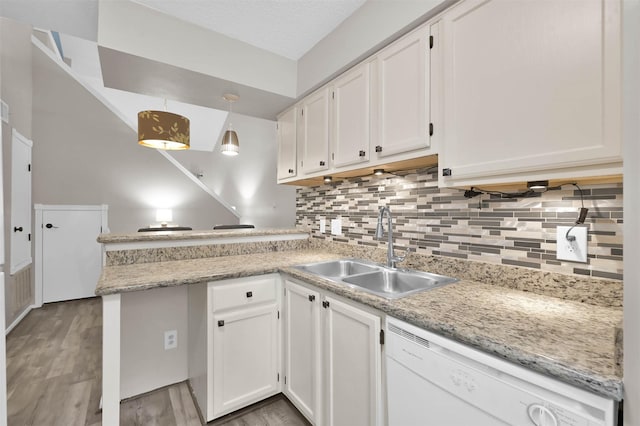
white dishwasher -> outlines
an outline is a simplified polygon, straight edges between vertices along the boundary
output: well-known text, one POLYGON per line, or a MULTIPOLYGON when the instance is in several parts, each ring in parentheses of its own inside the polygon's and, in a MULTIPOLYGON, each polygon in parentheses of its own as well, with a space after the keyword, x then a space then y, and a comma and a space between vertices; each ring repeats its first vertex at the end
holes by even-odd
POLYGON ((526 426, 615 426, 617 421, 617 402, 583 390, 500 359, 393 318, 387 318, 386 369, 389 426, 492 426, 503 425, 526 426))

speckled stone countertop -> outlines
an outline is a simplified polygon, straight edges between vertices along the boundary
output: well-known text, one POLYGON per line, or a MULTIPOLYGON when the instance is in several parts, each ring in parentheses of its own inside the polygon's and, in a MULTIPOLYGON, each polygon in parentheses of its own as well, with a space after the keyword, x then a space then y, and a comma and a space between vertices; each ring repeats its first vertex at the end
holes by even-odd
POLYGON ((223 238, 248 237, 278 235, 305 234, 309 233, 298 229, 288 229, 270 228, 268 229, 242 229, 220 230, 171 231, 123 233, 119 234, 114 233, 102 234, 98 235, 97 242, 106 244, 117 243, 145 242, 152 241, 164 241, 210 239, 223 238))
POLYGON ((320 288, 380 310, 385 313, 423 328, 464 343, 531 369, 605 396, 620 400, 622 396, 622 374, 616 340, 619 336, 622 319, 622 309, 596 306, 463 279, 457 283, 397 300, 388 300, 294 269, 295 265, 345 257, 323 249, 302 251, 289 251, 104 267, 95 294, 104 295, 277 272, 282 272, 320 288))

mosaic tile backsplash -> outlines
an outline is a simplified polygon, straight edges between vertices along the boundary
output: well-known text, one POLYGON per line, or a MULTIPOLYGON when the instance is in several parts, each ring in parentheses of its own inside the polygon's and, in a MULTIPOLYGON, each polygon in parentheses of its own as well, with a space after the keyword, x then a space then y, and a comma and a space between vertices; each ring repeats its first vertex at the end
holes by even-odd
POLYGON ((622 184, 608 184, 581 186, 584 204, 589 210, 584 226, 588 227, 588 262, 581 263, 556 260, 556 227, 575 224, 581 203, 580 191, 572 184, 527 198, 509 198, 486 194, 469 199, 464 197, 464 191, 459 189, 437 188, 437 169, 421 169, 406 172, 350 179, 333 184, 314 187, 301 187, 297 189, 296 226, 310 231, 313 238, 358 245, 386 247, 386 237, 381 242, 374 238, 379 206, 389 206, 393 214, 395 245, 399 252, 403 249, 419 253, 445 256, 492 263, 527 267, 553 272, 622 280, 623 268, 623 213, 622 184), (330 220, 341 217, 343 236, 330 236, 330 220), (319 227, 320 217, 327 220, 326 234, 321 233, 319 227))

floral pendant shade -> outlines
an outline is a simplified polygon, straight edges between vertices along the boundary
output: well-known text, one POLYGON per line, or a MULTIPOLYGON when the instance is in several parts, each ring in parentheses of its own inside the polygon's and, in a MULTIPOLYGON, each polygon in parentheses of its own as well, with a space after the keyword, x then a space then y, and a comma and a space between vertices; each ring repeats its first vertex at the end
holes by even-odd
POLYGON ((164 111, 159 111, 147 110, 138 113, 138 138, 139 144, 148 147, 167 150, 182 150, 189 149, 190 145, 190 124, 189 119, 180 115, 164 111))

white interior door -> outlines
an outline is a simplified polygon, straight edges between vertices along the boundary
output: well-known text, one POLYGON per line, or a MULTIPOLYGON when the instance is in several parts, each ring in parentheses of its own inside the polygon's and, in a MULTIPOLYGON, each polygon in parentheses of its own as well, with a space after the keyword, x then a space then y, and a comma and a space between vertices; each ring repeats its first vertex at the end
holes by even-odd
POLYGON ((83 298, 94 296, 95 288, 101 272, 102 256, 102 247, 96 240, 102 229, 103 219, 103 210, 42 210, 42 221, 37 226, 42 226, 42 279, 43 299, 44 303, 83 298))
POLYGON ((32 142, 13 129, 12 137, 11 172, 11 200, 10 249, 10 275, 15 273, 32 263, 31 249, 31 154, 32 142))

